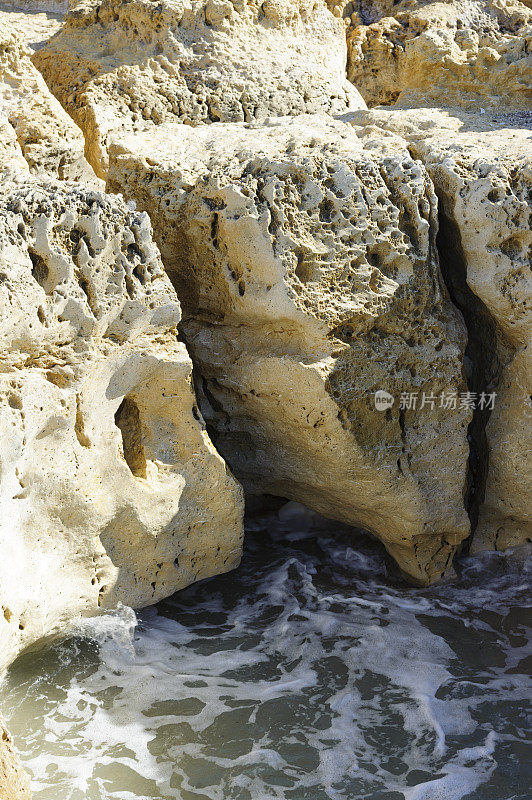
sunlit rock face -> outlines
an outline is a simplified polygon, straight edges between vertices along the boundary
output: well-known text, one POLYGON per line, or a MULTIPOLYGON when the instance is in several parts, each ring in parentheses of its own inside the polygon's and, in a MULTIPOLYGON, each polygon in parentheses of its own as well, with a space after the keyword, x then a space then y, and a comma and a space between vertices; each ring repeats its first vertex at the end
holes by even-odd
POLYGON ((143 607, 198 579, 233 568, 239 563, 242 531, 242 493, 210 441, 196 403, 191 380, 192 365, 184 346, 176 337, 181 308, 162 267, 146 215, 131 210, 120 200, 73 184, 38 183, 21 175, 18 182, 3 183, 0 205, 0 537, 3 555, 0 565, 0 672, 20 651, 48 637, 67 631, 80 616, 96 614, 120 603, 143 607))
POLYGON ((265 117, 321 111, 333 113, 366 106, 355 88, 346 78, 345 26, 319 0, 164 0, 158 3, 151 0, 80 0, 66 16, 64 28, 33 58, 52 90, 85 133, 89 158, 99 175, 105 176, 108 143, 126 132, 153 128, 163 122, 175 121, 194 125, 222 121, 248 121, 265 117))
POLYGON ((498 106, 507 109, 531 108, 532 65, 529 53, 532 45, 532 10, 518 0, 459 0, 455 2, 396 0, 359 0, 347 3, 331 1, 337 10, 347 16, 348 65, 347 74, 370 106, 396 103, 402 107, 459 105, 473 110, 498 106))
POLYGON ((530 274, 530 256, 532 244, 530 205, 532 182, 531 133, 522 114, 473 114, 457 111, 447 112, 430 109, 408 111, 385 109, 353 115, 353 123, 360 133, 378 138, 399 134, 408 139, 410 151, 424 163, 435 185, 440 205, 440 228, 439 245, 442 261, 446 262, 449 282, 468 322, 470 349, 468 368, 470 384, 478 392, 496 393, 494 401, 478 419, 480 437, 473 445, 472 468, 483 471, 478 482, 482 494, 471 500, 477 505, 478 525, 472 545, 475 551, 486 547, 500 549, 528 542, 532 537, 532 523, 529 493, 532 480, 532 460, 530 444, 532 425, 532 363, 530 352, 532 329, 532 282, 530 274))
POLYGON ((215 443, 238 476, 249 488, 296 499, 325 515, 367 528, 379 537, 407 574, 417 581, 430 582, 442 574, 459 542, 469 533, 469 522, 464 507, 469 409, 457 408, 453 413, 441 407, 441 393, 466 390, 461 368, 466 331, 441 282, 435 245, 436 200, 430 179, 421 164, 412 160, 404 146, 367 149, 347 125, 325 118, 303 117, 256 125, 231 124, 197 128, 162 126, 152 134, 128 138, 111 148, 108 187, 123 192, 149 212, 163 259, 183 305, 185 337, 202 379, 203 409, 216 432, 215 443), (422 408, 399 408, 402 393, 431 397, 422 408), (375 409, 375 392, 385 390, 396 400, 389 409, 375 409))
MULTIPOLYGON (((0 11, 0 119, 4 119, 5 132, 2 136, 2 143, 12 136, 7 134, 7 126, 11 126, 16 140, 32 175, 51 176, 63 179, 96 183, 96 178, 84 155, 84 139, 81 131, 49 91, 43 78, 31 62, 30 53, 21 36, 16 33, 13 27, 4 21, 0 11)), ((5 160, 0 157, 0 167, 5 160)))
POLYGON ((0 715, 0 797, 4 800, 31 800, 31 795, 28 776, 24 773, 17 754, 14 748, 12 739, 4 724, 2 717, 0 715))

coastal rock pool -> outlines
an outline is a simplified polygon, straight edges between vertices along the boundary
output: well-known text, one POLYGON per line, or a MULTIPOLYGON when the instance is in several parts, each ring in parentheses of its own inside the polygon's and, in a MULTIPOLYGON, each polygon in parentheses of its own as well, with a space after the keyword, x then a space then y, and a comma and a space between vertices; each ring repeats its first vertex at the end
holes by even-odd
POLYGON ((0 704, 32 780, 36 800, 530 800, 530 755, 526 739, 526 715, 530 690, 526 609, 531 560, 523 550, 460 559, 456 577, 429 589, 412 589, 393 574, 379 544, 288 503, 278 512, 249 520, 245 552, 240 570, 191 586, 158 606, 136 614, 129 608, 84 623, 74 637, 18 659, 0 689, 0 704))

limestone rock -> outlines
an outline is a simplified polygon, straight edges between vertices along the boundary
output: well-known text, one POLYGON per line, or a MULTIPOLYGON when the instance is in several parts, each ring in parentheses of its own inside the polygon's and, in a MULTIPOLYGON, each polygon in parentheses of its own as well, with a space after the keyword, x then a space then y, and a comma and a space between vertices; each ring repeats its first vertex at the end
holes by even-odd
POLYGON ((181 309, 153 244, 147 215, 128 210, 122 201, 84 188, 29 180, 3 186, 0 215, 0 540, 3 556, 0 565, 0 673, 19 652, 46 637, 66 632, 75 620, 123 604, 139 607, 148 605, 199 579, 231 569, 239 563, 242 531, 242 492, 211 443, 196 404, 191 378, 192 364, 175 331, 181 309))
POLYGON ((44 45, 46 41, 60 29, 61 25, 62 14, 58 12, 57 6, 52 3, 30 3, 24 4, 22 0, 8 2, 0 0, 0 16, 2 20, 8 23, 30 49, 35 50, 44 45), (47 5, 56 10, 48 10, 42 8, 47 5))
POLYGON ((346 49, 344 24, 332 15, 320 0, 119 0, 80 0, 66 16, 64 28, 33 58, 50 87, 85 133, 90 161, 100 176, 106 175, 108 141, 129 131, 151 128, 163 122, 202 123, 261 119, 268 115, 288 115, 318 111, 337 112, 366 107, 355 88, 345 79, 346 49))
POLYGON ((329 517, 366 528, 380 538, 405 572, 424 584, 441 575, 457 545, 470 531, 464 504, 469 410, 459 408, 454 414, 439 407, 441 393, 465 390, 461 372, 464 326, 441 284, 435 245, 436 198, 425 170, 403 149, 389 158, 384 150, 366 150, 345 124, 322 118, 302 117, 268 122, 265 126, 238 124, 197 127, 162 125, 153 133, 127 138, 110 149, 109 188, 123 193, 149 211, 165 265, 183 302, 185 337, 203 381, 203 406, 216 432, 215 443, 239 478, 252 490, 293 498, 329 517), (399 409, 402 392, 437 397, 433 408, 399 409), (375 392, 387 390, 396 400, 386 412, 375 410, 375 392))
POLYGON ((1 716, 0 717, 0 800, 31 800, 31 794, 28 777, 24 772, 21 766, 20 761, 14 747, 12 739, 1 716))
POLYGON ((81 132, 48 89, 43 79, 31 62, 29 50, 8 24, 0 18, 0 114, 13 128, 23 156, 34 175, 48 175, 65 179, 95 181, 95 176, 84 157, 84 140, 81 132))
POLYGON ((348 30, 348 75, 370 106, 396 103, 402 107, 437 105, 454 105, 474 109, 500 106, 506 109, 527 109, 532 100, 532 11, 518 0, 458 0, 454 2, 417 2, 384 0, 351 4, 358 9, 348 30))
POLYGON ((472 353, 471 377, 478 391, 495 391, 497 395, 493 411, 485 418, 486 452, 480 454, 488 466, 484 503, 480 505, 479 522, 472 549, 487 547, 501 549, 532 539, 532 512, 529 493, 532 482, 532 367, 531 348, 532 326, 532 281, 530 273, 530 257, 532 242, 530 199, 532 195, 532 133, 523 114, 476 115, 463 112, 437 112, 433 109, 405 111, 390 109, 352 115, 359 126, 371 126, 380 139, 384 129, 406 137, 412 153, 422 160, 430 174, 440 199, 442 232, 440 251, 450 259, 451 280, 457 284, 458 301, 468 316, 472 353), (465 286, 460 287, 461 273, 465 286))

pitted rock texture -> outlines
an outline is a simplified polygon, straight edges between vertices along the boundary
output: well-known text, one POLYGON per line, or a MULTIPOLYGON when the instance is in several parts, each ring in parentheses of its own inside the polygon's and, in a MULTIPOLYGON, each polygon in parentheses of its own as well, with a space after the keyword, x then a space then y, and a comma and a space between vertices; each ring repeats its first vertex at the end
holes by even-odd
POLYGON ((401 107, 457 105, 471 109, 499 107, 506 109, 528 109, 532 101, 532 10, 517 0, 458 0, 451 2, 373 0, 361 0, 347 5, 353 9, 348 30, 348 75, 370 106, 396 104, 401 107))
POLYGON ((31 793, 29 783, 29 778, 23 770, 17 753, 14 747, 12 738, 7 729, 3 719, 0 715, 0 800, 31 800, 31 793))
POLYGON ((385 151, 365 150, 348 126, 323 118, 301 117, 260 126, 233 124, 195 128, 164 125, 151 135, 131 137, 110 148, 109 189, 123 192, 150 213, 166 267, 183 303, 185 337, 201 376, 205 413, 216 432, 215 443, 241 481, 252 490, 293 498, 329 517, 365 527, 381 539, 404 571, 415 580, 426 584, 441 575, 469 528, 464 502, 469 412, 463 408, 452 414, 439 408, 439 399, 413 411, 398 409, 401 392, 425 392, 427 397, 465 389, 461 365, 465 339, 463 322, 442 288, 434 240, 436 199, 425 169, 404 150, 390 158, 385 151), (386 390, 397 399, 386 413, 375 410, 375 391, 386 390))
POLYGON ((192 124, 222 121, 248 121, 274 115, 321 111, 334 113, 365 106, 359 94, 345 77, 346 59, 345 28, 318 0, 106 0, 80 0, 66 16, 64 28, 33 58, 50 87, 85 133, 90 160, 100 176, 106 175, 108 142, 129 131, 146 129, 168 121, 192 124))
POLYGON ((20 651, 50 636, 66 632, 77 619, 114 607, 120 602, 135 607, 146 606, 199 579, 231 569, 239 563, 242 532, 242 493, 210 441, 197 406, 191 380, 192 364, 176 332, 181 310, 152 240, 147 215, 129 210, 122 201, 77 186, 31 182, 3 185, 0 217, 0 540, 4 555, 0 565, 0 673, 20 651))
POLYGON ((0 119, 4 118, 12 127, 24 158, 33 174, 40 176, 50 176, 71 180, 96 181, 95 174, 84 158, 84 140, 80 130, 49 91, 44 80, 30 60, 30 52, 22 40, 5 21, 0 18, 0 119))
MULTIPOLYGON (((532 246, 532 132, 524 114, 476 115, 459 112, 437 112, 433 109, 405 111, 389 109, 353 115, 357 125, 369 127, 381 142, 386 130, 408 139, 411 152, 425 164, 438 192, 442 217, 450 237, 442 239, 442 248, 452 251, 456 271, 463 270, 468 287, 481 302, 480 317, 473 322, 478 330, 480 354, 484 357, 484 375, 479 376, 486 390, 497 392, 496 402, 486 425, 488 471, 484 500, 480 507, 479 524, 473 540, 473 550, 485 547, 500 549, 532 540, 532 518, 529 493, 532 482, 532 367, 531 348, 532 326, 532 280, 530 270, 532 246)), ((466 298, 470 314, 476 314, 471 300, 466 298)))
POLYGON ((62 13, 66 10, 66 3, 63 12, 59 12, 54 4, 50 2, 49 7, 57 9, 53 11, 42 10, 46 3, 24 4, 22 0, 18 2, 6 2, 6 0, 0 0, 0 15, 4 21, 10 25, 13 30, 31 50, 37 49, 45 44, 47 40, 59 30, 61 26, 62 13))

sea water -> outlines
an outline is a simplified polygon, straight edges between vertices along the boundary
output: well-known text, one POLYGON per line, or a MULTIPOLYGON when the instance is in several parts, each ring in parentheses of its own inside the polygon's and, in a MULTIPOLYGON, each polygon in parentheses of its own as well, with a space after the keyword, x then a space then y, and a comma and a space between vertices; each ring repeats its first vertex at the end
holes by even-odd
POLYGON ((84 624, 76 636, 18 660, 0 690, 0 704, 32 780, 35 800, 437 800, 530 800, 532 781, 526 736, 531 654, 528 648, 526 608, 531 563, 523 550, 461 559, 455 577, 431 589, 411 589, 394 574, 378 543, 288 504, 279 513, 249 521, 243 562, 238 571, 193 585, 157 607, 136 614, 128 607, 84 624))

